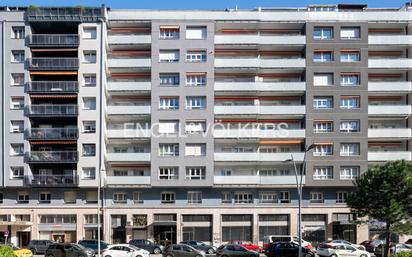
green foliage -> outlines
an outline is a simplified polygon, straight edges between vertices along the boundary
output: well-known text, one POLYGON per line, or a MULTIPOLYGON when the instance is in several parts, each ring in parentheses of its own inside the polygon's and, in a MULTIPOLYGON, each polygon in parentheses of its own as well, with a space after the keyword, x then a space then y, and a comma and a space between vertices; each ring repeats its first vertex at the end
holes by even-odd
POLYGON ((0 256, 3 257, 16 257, 16 254, 15 256, 14 252, 10 246, 0 246, 0 256))
POLYGON ((401 252, 397 253, 391 256, 392 257, 412 257, 412 252, 401 252))

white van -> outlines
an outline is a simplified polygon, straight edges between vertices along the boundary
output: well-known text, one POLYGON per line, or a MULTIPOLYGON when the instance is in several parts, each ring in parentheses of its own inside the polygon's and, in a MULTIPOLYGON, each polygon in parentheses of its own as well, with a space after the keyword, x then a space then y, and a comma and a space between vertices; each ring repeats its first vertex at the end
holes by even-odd
MULTIPOLYGON (((263 246, 265 250, 271 243, 282 242, 293 242, 297 244, 299 244, 299 238, 295 236, 285 235, 266 235, 268 236, 264 236, 263 242, 263 246)), ((302 239, 302 246, 307 248, 312 249, 313 247, 310 243, 302 239)))

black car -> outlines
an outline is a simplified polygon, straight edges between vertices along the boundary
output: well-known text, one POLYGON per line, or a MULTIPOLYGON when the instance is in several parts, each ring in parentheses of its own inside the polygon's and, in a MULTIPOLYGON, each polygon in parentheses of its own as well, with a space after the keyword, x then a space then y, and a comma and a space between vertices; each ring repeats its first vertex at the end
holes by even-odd
POLYGON ((219 257, 259 257, 259 253, 251 250, 246 249, 244 246, 233 244, 228 244, 226 245, 221 245, 216 251, 216 256, 219 257))
MULTIPOLYGON (((295 257, 299 256, 299 250, 300 246, 298 244, 291 242, 279 242, 281 243, 276 243, 269 245, 267 249, 265 251, 265 255, 268 257, 295 257)), ((310 249, 303 247, 301 247, 302 255, 304 257, 315 257, 315 254, 310 249)))
POLYGON ((56 243, 58 244, 53 244, 49 246, 45 253, 45 257, 92 257, 95 255, 95 251, 77 244, 67 243, 56 243))
POLYGON ((142 239, 133 239, 129 241, 129 244, 133 245, 139 248, 149 251, 150 253, 157 254, 161 253, 163 249, 163 246, 161 245, 155 244, 152 242, 148 240, 142 239))
POLYGON ((49 247, 49 245, 56 243, 50 240, 31 240, 29 243, 27 248, 34 254, 44 254, 49 247))
MULTIPOLYGON (((85 248, 89 248, 95 250, 96 253, 98 249, 98 241, 96 240, 80 240, 79 239, 78 244, 84 246, 85 248)), ((102 250, 106 249, 109 245, 109 244, 103 241, 100 241, 100 249, 102 250)))
POLYGON ((183 241, 179 243, 182 244, 186 244, 191 246, 196 249, 201 250, 209 254, 214 254, 216 251, 216 249, 212 246, 206 244, 202 242, 194 240, 190 240, 186 241, 183 241))

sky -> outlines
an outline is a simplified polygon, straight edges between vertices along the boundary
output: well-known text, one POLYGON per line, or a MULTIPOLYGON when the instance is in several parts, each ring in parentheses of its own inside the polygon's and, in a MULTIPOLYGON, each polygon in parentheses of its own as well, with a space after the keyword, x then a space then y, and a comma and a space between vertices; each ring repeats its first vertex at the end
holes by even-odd
POLYGON ((103 4, 115 9, 126 9, 130 8, 135 9, 216 9, 235 8, 236 6, 240 9, 252 9, 259 6, 264 7, 304 7, 311 4, 325 4, 348 3, 366 3, 370 7, 399 7, 404 4, 408 0, 309 0, 227 0, 33 0, 0 0, 0 6, 6 5, 11 6, 22 6, 26 5, 47 6, 55 6, 57 5, 72 6, 80 5, 85 6, 99 6, 103 4))

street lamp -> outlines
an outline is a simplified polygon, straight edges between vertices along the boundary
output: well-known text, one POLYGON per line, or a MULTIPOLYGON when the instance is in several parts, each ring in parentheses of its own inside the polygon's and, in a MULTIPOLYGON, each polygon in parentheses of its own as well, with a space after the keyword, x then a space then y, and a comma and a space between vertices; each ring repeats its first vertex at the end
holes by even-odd
POLYGON ((104 174, 104 168, 101 168, 98 172, 98 177, 97 175, 98 181, 97 202, 97 248, 98 246, 97 252, 98 250, 97 255, 99 257, 101 256, 101 215, 100 216, 101 208, 101 174, 104 174))
POLYGON ((302 257, 302 217, 301 212, 302 192, 303 178, 303 174, 306 169, 306 153, 313 149, 315 147, 315 143, 304 149, 304 154, 303 158, 302 169, 300 173, 300 180, 298 177, 298 172, 293 154, 292 152, 291 157, 291 158, 284 161, 285 162, 292 162, 294 167, 296 182, 297 189, 298 193, 298 232, 299 246, 298 257, 302 257))

